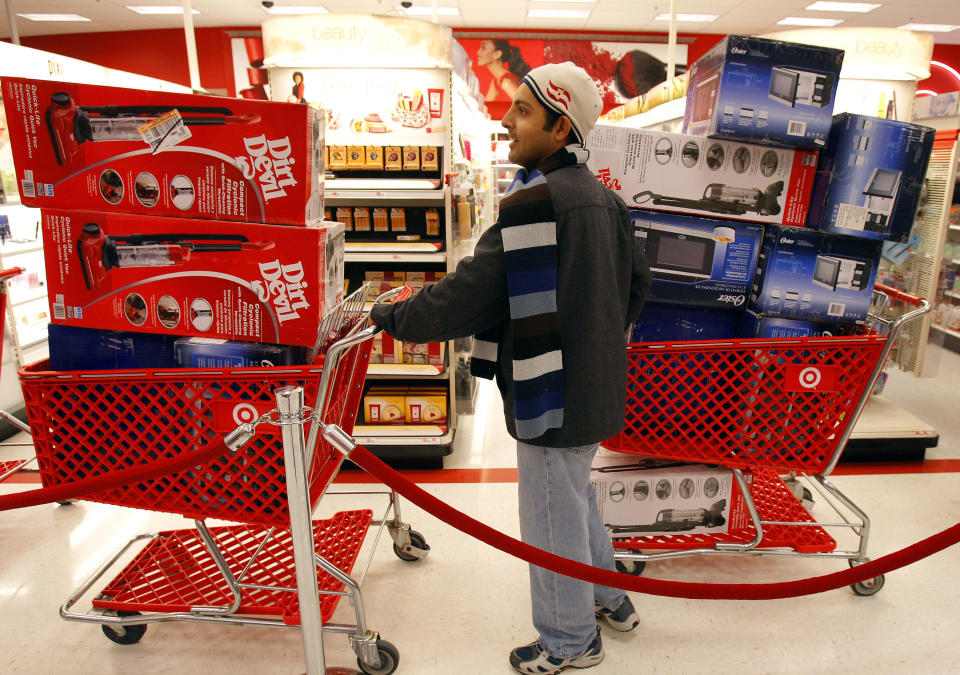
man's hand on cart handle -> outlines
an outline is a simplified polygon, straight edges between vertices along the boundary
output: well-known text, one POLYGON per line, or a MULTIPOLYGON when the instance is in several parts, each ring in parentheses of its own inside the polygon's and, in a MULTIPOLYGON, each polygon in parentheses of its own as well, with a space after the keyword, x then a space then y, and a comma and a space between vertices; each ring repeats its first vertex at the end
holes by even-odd
MULTIPOLYGON (((400 287, 394 288, 378 296, 374 301, 374 305, 387 303, 394 304, 408 299, 414 295, 414 290, 410 285, 405 285, 400 287)), ((367 320, 367 326, 376 325, 372 318, 368 313, 367 320)))

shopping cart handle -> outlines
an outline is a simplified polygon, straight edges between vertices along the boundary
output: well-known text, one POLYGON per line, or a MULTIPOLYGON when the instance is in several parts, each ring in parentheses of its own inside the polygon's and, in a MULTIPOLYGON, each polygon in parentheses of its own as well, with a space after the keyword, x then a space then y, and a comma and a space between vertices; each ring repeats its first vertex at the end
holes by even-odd
POLYGON ((26 271, 22 268, 18 267, 14 267, 4 270, 0 270, 0 281, 6 280, 13 277, 14 277, 26 271))
POLYGON ((412 287, 408 285, 404 285, 404 286, 392 289, 380 295, 375 299, 374 303, 377 304, 385 303, 389 301, 396 302, 400 302, 409 299, 415 293, 412 287))
POLYGON ((907 293, 880 283, 875 283, 875 290, 879 291, 887 295, 889 299, 903 302, 916 307, 920 307, 924 305, 925 299, 914 296, 907 293))

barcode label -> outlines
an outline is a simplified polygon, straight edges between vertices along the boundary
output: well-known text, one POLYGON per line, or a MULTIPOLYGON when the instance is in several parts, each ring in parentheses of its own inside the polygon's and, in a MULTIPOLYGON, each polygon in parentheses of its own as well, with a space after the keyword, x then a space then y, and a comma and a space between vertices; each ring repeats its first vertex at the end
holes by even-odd
POLYGON ((33 181, 29 181, 25 179, 21 181, 21 190, 24 197, 36 198, 35 185, 33 181))
POLYGON ((787 135, 802 136, 806 134, 806 122, 793 120, 788 122, 787 135))
POLYGON ((173 109, 150 122, 137 128, 143 139, 151 148, 154 154, 164 149, 178 144, 185 140, 189 139, 192 135, 189 128, 185 125, 179 111, 173 109))
POLYGON ((53 303, 53 312, 55 320, 66 320, 66 312, 64 304, 60 303, 53 303))
POLYGON ((842 317, 845 312, 845 303, 830 303, 827 312, 828 316, 835 317, 842 317))

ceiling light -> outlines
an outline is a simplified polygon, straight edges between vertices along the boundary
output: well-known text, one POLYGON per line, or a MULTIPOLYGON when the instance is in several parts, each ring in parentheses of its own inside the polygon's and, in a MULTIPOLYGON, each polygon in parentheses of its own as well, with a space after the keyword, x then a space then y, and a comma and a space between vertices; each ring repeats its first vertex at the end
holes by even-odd
MULTIPOLYGON (((675 18, 679 22, 712 22, 719 18, 719 15, 707 14, 696 14, 678 13, 675 18)), ((655 21, 669 21, 672 16, 668 13, 664 13, 656 16, 655 21)))
POLYGON ((954 25, 909 23, 897 27, 900 29, 925 32, 950 32, 958 29, 960 26, 954 25))
POLYGON ((802 26, 825 27, 833 27, 843 22, 843 19, 834 19, 807 17, 787 17, 777 22, 778 25, 791 25, 802 26))
POLYGON ((528 9, 528 18, 550 18, 573 19, 583 19, 588 18, 590 14, 590 10, 544 9, 528 9))
POLYGON ((284 15, 295 15, 324 14, 329 13, 329 10, 323 6, 279 6, 275 5, 269 8, 264 7, 265 11, 271 14, 284 15))
POLYGON ((806 10, 813 11, 853 12, 862 13, 869 12, 877 8, 881 7, 881 4, 825 1, 821 0, 805 7, 806 10))
MULTIPOLYGON (((407 15, 418 16, 430 16, 434 13, 432 7, 420 6, 414 6, 407 8, 401 8, 407 15)), ((460 16, 460 10, 456 7, 437 7, 436 12, 438 16, 460 16)))
POLYGON ((18 13, 17 16, 33 21, 66 22, 86 22, 91 21, 91 19, 75 14, 36 13, 18 13))
MULTIPOLYGON (((126 6, 127 9, 139 14, 150 15, 178 15, 183 13, 183 9, 182 5, 149 5, 147 6, 126 6)), ((191 8, 192 14, 199 14, 200 12, 191 8)))

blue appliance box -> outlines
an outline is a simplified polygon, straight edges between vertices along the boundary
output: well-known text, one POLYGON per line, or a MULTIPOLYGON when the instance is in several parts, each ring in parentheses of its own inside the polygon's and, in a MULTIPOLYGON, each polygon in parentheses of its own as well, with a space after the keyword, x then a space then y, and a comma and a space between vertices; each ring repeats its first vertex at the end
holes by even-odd
POLYGON ((742 314, 737 330, 737 337, 744 338, 787 338, 810 337, 827 337, 852 334, 852 325, 844 324, 759 315, 752 311, 748 310, 742 314))
POLYGON ((840 323, 861 323, 865 320, 870 304, 883 242, 831 234, 807 229, 769 226, 765 233, 749 302, 748 309, 760 314, 815 321, 819 320, 840 323))
POLYGON ((639 209, 630 209, 636 235, 641 241, 649 262, 653 278, 649 300, 696 306, 743 308, 751 287, 764 228, 760 224, 639 209))
POLYGON ((825 231, 874 239, 883 239, 904 243, 908 240, 934 141, 935 129, 918 125, 843 112, 834 118, 828 149, 820 155, 808 217, 807 226, 825 231))
POLYGON ((721 308, 688 307, 647 302, 631 328, 631 342, 667 342, 730 339, 736 336, 736 328, 743 311, 721 308))
POLYGON ((49 324, 48 329, 50 364, 51 370, 104 370, 162 368, 175 368, 174 347, 177 336, 94 329, 55 324, 49 324))
POLYGON ((689 70, 687 95, 683 126, 684 133, 717 137, 732 137, 766 144, 821 148, 825 147, 830 133, 832 112, 844 54, 842 50, 753 37, 729 35, 694 63, 689 70))
POLYGON ((291 346, 244 342, 200 337, 186 337, 176 340, 174 347, 177 366, 184 368, 222 368, 265 367, 302 364, 302 349, 291 346))

